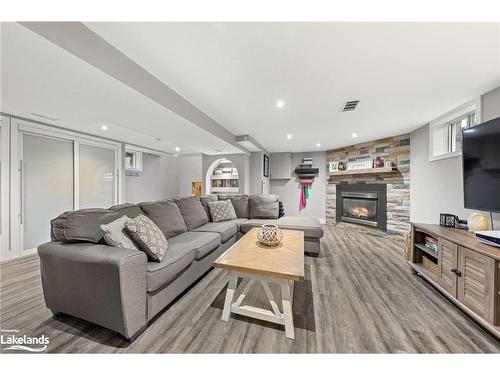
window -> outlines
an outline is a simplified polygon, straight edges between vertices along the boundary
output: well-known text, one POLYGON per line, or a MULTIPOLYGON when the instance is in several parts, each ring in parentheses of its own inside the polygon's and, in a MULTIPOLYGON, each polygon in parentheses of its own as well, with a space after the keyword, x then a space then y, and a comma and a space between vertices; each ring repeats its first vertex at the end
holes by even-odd
POLYGON ((142 171, 142 151, 141 151, 130 146, 127 146, 125 150, 125 157, 124 155, 125 163, 125 170, 138 171, 142 171))
POLYGON ((444 118, 431 122, 429 126, 430 154, 430 161, 438 160, 461 155, 462 147, 462 131, 467 129, 476 125, 477 121, 476 114, 476 105, 455 111, 448 115, 444 118))

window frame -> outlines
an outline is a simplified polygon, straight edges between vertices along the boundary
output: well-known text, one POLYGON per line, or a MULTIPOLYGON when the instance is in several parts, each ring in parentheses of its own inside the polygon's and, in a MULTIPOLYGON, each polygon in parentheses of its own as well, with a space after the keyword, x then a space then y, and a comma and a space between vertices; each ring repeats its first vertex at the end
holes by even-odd
MULTIPOLYGON (((452 125, 461 121, 462 119, 467 118, 474 114, 476 117, 474 126, 480 123, 481 106, 480 97, 478 99, 468 102, 461 106, 430 122, 429 125, 429 161, 431 162, 461 156, 462 154, 462 149, 448 152, 440 155, 434 155, 434 132, 436 128, 448 125, 448 150, 452 149, 452 140, 450 136, 452 131, 452 125)), ((461 128, 456 127, 455 131, 462 131, 461 128)))

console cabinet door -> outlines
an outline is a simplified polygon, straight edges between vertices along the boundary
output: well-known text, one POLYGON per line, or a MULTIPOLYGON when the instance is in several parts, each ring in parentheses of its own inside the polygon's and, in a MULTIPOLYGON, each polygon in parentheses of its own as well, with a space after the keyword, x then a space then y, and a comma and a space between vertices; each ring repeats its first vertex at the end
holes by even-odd
POLYGON ((459 247, 458 268, 460 274, 458 280, 458 300, 473 311, 490 322, 494 321, 495 285, 495 260, 466 248, 459 247))
POLYGON ((457 260, 458 246, 455 244, 442 238, 439 238, 438 247, 438 271, 439 281, 440 285, 454 297, 456 298, 457 294, 457 276, 452 270, 457 270, 457 260))

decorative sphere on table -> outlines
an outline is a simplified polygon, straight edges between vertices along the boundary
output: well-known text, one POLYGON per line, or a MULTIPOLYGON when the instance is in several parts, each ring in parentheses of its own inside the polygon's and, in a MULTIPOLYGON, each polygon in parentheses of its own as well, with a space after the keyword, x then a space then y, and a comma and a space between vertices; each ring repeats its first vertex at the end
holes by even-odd
POLYGON ((283 233, 280 228, 276 225, 272 224, 264 224, 260 229, 257 235, 258 241, 263 245, 267 247, 274 247, 278 246, 281 242, 283 238, 283 233))
POLYGON ((488 219, 486 215, 478 213, 471 213, 468 218, 467 223, 469 230, 469 231, 473 232, 487 230, 488 228, 488 219))

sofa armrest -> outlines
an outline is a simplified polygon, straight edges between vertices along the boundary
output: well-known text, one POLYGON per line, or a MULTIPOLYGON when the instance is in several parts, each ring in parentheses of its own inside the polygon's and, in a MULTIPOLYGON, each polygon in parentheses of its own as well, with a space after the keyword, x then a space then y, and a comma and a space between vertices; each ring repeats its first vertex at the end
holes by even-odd
POLYGON ((42 282, 46 305, 54 312, 63 312, 97 324, 120 333, 127 338, 131 337, 147 324, 146 270, 147 258, 145 253, 136 250, 112 247, 104 245, 88 243, 72 243, 50 242, 37 247, 40 260, 42 282))

